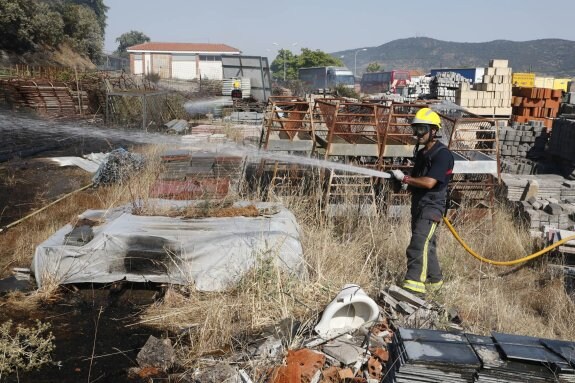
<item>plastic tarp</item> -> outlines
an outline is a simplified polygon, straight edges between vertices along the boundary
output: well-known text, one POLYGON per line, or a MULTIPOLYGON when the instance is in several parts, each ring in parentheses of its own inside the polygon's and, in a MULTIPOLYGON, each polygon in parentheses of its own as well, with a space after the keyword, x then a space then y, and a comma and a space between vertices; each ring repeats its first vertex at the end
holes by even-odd
MULTIPOLYGON (((92 222, 93 237, 83 245, 66 243, 73 228, 69 223, 36 248, 32 268, 39 286, 50 281, 62 284, 91 282, 96 283, 108 283, 120 280, 178 284, 194 283, 196 288, 203 291, 221 291, 233 285, 249 270, 259 262, 271 259, 281 268, 302 278, 306 277, 298 225, 293 214, 281 205, 269 203, 255 203, 257 209, 266 213, 257 217, 236 217, 189 219, 160 216, 139 216, 131 214, 131 207, 118 208, 110 211, 98 210, 89 210, 80 215, 81 222, 92 222)), ((180 204, 191 201, 169 201, 169 204, 180 204)))

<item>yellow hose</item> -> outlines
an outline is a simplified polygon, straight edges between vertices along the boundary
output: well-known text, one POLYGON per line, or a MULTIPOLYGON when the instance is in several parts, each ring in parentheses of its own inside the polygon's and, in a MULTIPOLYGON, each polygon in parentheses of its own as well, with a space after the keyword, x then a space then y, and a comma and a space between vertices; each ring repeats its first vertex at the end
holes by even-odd
POLYGON ((0 233, 1 233, 18 224, 34 216, 50 207, 67 198, 74 194, 89 188, 93 186, 93 182, 89 184, 71 192, 63 196, 43 207, 29 214, 24 217, 5 226, 0 228, 0 233))
POLYGON ((538 257, 571 240, 575 240, 575 235, 570 236, 560 240, 549 246, 537 252, 532 254, 515 260, 507 261, 497 261, 485 258, 481 256, 476 253, 471 249, 469 247, 458 234, 449 220, 444 215, 443 220, 453 235, 459 243, 463 246, 466 251, 474 257, 481 261, 492 265, 501 266, 510 266, 525 262, 538 257))

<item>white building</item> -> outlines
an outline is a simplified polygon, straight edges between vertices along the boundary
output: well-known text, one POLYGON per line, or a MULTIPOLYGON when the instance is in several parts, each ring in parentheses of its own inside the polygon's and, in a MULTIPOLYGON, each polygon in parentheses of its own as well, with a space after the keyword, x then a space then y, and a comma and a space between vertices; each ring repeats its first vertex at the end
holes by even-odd
POLYGON ((221 55, 239 55, 242 51, 224 44, 196 43, 172 43, 148 42, 132 46, 127 49, 130 55, 130 68, 132 75, 158 73, 161 78, 168 79, 172 78, 189 80, 199 78, 206 79, 223 80, 221 55))

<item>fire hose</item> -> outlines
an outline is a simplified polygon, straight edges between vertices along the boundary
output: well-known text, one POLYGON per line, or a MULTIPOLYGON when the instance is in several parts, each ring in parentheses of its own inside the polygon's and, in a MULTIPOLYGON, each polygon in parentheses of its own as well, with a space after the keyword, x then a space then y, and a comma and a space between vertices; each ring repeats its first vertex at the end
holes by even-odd
POLYGON ((471 249, 467 244, 459 235, 447 217, 443 216, 443 220, 455 238, 469 254, 482 262, 497 266, 511 266, 531 260, 543 255, 552 250, 560 246, 565 243, 575 239, 575 234, 562 239, 543 249, 530 255, 518 259, 507 261, 498 261, 489 259, 481 256, 471 249))

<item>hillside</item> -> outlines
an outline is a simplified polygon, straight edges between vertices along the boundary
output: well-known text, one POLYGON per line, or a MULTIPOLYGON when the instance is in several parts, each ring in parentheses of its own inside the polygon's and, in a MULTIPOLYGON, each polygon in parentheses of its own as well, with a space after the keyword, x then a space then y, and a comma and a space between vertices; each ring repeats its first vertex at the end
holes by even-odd
POLYGON ((55 48, 45 47, 37 48, 36 50, 24 53, 16 53, 0 50, 0 67, 9 67, 12 65, 46 66, 51 67, 66 67, 75 68, 80 70, 93 69, 96 67, 86 56, 79 53, 67 44, 63 42, 59 47, 55 48))
MULTIPOLYGON (((491 58, 508 59, 514 71, 531 71, 539 74, 560 77, 569 77, 575 75, 575 41, 556 39, 545 39, 519 42, 504 40, 500 40, 478 43, 465 43, 444 41, 422 37, 395 40, 377 47, 368 47, 367 51, 357 53, 357 73, 362 73, 367 65, 372 62, 378 62, 385 70, 398 69, 416 69, 427 71, 432 68, 465 67, 482 67, 487 65, 491 58)), ((331 53, 336 57, 345 56, 343 60, 348 68, 354 68, 354 56, 357 49, 353 49, 331 53)))

